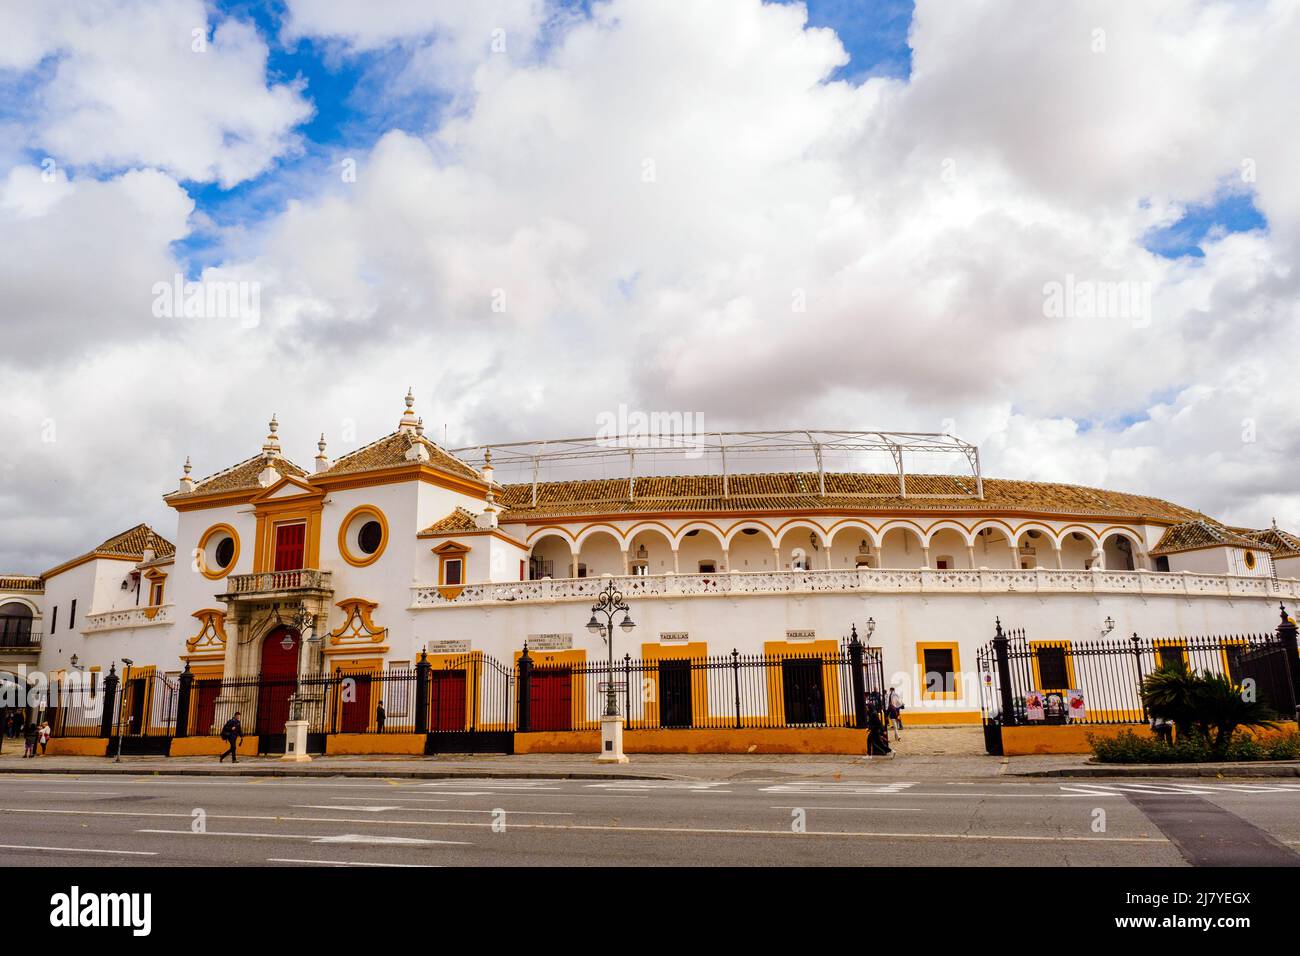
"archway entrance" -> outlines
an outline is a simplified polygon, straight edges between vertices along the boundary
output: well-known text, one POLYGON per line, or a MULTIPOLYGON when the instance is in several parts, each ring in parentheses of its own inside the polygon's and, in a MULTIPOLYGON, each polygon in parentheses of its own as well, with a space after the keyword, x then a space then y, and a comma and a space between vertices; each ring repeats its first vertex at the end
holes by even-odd
POLYGON ((289 714, 289 699, 297 690, 298 661, 302 643, 298 631, 281 625, 267 635, 262 644, 256 731, 262 738, 262 750, 266 749, 267 735, 283 735, 289 714))

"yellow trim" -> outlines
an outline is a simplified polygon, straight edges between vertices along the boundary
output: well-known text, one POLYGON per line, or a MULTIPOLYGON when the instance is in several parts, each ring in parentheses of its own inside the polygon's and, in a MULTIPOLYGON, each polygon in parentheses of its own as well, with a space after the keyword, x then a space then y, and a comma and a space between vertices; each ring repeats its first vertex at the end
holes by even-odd
POLYGON ((340 525, 338 535, 338 547, 340 554, 347 563, 354 567, 366 567, 378 560, 384 552, 389 538, 389 527, 384 513, 374 504, 362 504, 352 509, 345 517, 340 525), (381 526, 381 541, 375 552, 371 555, 359 557, 353 555, 348 546, 348 530, 352 523, 358 516, 364 514, 370 514, 381 526))
POLYGON ((955 642, 917 642, 916 648, 920 695, 921 700, 956 700, 961 698, 961 671, 959 645, 955 642), (950 650, 952 654, 954 685, 955 689, 951 691, 931 691, 925 686, 926 672, 924 654, 925 650, 950 650))
MULTIPOLYGON (((643 713, 646 725, 656 727, 661 724, 658 662, 669 660, 704 660, 707 656, 707 641, 692 642, 685 644, 668 645, 657 643, 643 643, 641 648, 643 662, 655 662, 656 667, 646 667, 641 674, 642 679, 643 713), (651 697, 645 698, 646 684, 651 690, 651 697)), ((694 727, 709 727, 711 723, 708 711, 707 670, 701 667, 695 667, 690 670, 691 722, 694 727)), ((726 716, 715 718, 717 726, 725 726, 726 716)), ((734 722, 734 713, 729 718, 734 722)))
POLYGON ((217 523, 207 529, 201 537, 198 545, 199 555, 199 570, 208 580, 217 580, 223 578, 233 570, 237 563, 240 555, 241 545, 239 535, 231 525, 223 523, 217 523), (221 532, 228 534, 233 541, 234 549, 232 558, 228 566, 215 572, 209 570, 206 566, 206 547, 212 537, 221 532))
MULTIPOLYGON (((791 659, 813 658, 839 655, 839 646, 835 640, 824 639, 807 642, 769 641, 764 643, 764 654, 770 658, 791 659)), ((835 724, 842 715, 839 707, 842 697, 839 686, 839 674, 840 668, 823 660, 822 667, 823 714, 827 725, 835 724)), ((772 667, 765 668, 767 679, 767 716, 779 724, 786 723, 783 668, 772 667)))
POLYGON ((1176 649, 1184 667, 1188 665, 1187 645, 1182 639, 1154 639, 1153 644, 1156 667, 1159 668, 1163 666, 1163 651, 1172 649, 1176 649))

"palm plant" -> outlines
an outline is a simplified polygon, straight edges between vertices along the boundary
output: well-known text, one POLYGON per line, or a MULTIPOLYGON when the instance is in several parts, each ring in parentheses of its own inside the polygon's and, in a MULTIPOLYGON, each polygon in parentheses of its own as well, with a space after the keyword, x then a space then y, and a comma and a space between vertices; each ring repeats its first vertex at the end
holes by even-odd
POLYGON ((1243 688, 1224 675, 1191 671, 1179 662, 1159 668, 1142 681, 1141 694, 1148 712, 1154 717, 1170 721, 1174 726, 1180 739, 1188 739, 1193 736, 1203 739, 1213 752, 1223 754, 1237 728, 1272 728, 1277 726, 1273 712, 1262 702, 1248 697, 1243 688))

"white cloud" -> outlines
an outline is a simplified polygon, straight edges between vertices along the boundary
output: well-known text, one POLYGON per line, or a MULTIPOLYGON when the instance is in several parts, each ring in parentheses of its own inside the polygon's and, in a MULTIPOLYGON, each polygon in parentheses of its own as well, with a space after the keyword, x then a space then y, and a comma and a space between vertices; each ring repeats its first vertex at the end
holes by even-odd
MULTIPOLYGON (((307 462, 322 428, 335 455, 394 427, 406 384, 414 384, 431 434, 457 442, 592 433, 599 411, 633 407, 701 412, 711 428, 817 426, 940 430, 945 419, 982 446, 986 474, 1101 485, 1161 495, 1234 522, 1300 524, 1300 498, 1291 475, 1300 429, 1284 359, 1300 346, 1295 252, 1300 248, 1300 137, 1284 122, 1300 29, 1292 4, 1224 5, 1175 0, 1162 4, 1024 5, 1007 2, 920 3, 911 35, 915 72, 910 81, 826 82, 846 56, 833 32, 805 29, 802 8, 737 0, 688 5, 618 0, 561 29, 533 59, 484 55, 491 21, 517 15, 527 36, 549 15, 526 3, 453 16, 424 4, 357 7, 291 2, 287 36, 327 37, 351 51, 397 49, 407 96, 422 83, 441 94, 449 81, 461 107, 437 128, 389 132, 359 159, 355 184, 328 168, 272 219, 230 232, 223 274, 262 281, 263 322, 252 330, 192 321, 157 330, 133 317, 133 295, 171 270, 169 244, 191 228, 183 192, 167 177, 47 184, 14 170, 0 190, 0 231, 26 249, 0 281, 19 290, 29 355, 42 369, 22 381, 32 397, 0 424, 0 438, 35 434, 41 409, 85 383, 149 367, 148 385, 78 407, 95 455, 126 441, 140 476, 113 509, 85 505, 106 535, 123 514, 149 513, 187 452, 205 474, 255 451, 269 412, 278 411, 290 452, 307 462), (1171 262, 1144 250, 1141 238, 1238 176, 1243 157, 1256 161, 1255 199, 1270 228, 1206 241, 1204 259, 1171 262), (1150 320, 1046 317, 1043 286, 1065 280, 1149 283, 1150 320), (91 364, 57 365, 35 322, 66 330, 78 314, 148 341, 108 346, 91 364), (459 44, 432 73, 412 66, 440 43, 459 44), (1090 50, 1097 28, 1106 30, 1105 53, 1090 50)), ((64 446, 57 497, 89 498, 74 444, 64 446)), ((35 476, 13 499, 38 502, 51 494, 35 476)), ((223 153, 209 142, 194 146, 195 167, 223 153)), ((22 536, 0 563, 24 561, 22 536)))

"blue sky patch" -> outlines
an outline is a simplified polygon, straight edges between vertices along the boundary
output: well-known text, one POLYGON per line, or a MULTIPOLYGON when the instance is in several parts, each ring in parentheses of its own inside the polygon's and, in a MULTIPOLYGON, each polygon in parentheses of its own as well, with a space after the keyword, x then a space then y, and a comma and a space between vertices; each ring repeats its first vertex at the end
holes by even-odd
POLYGON ((1249 192, 1220 193, 1214 200, 1207 203, 1188 206, 1180 219, 1171 225, 1147 234, 1143 241, 1144 248, 1165 258, 1174 259, 1188 256, 1202 258, 1205 254, 1202 245, 1207 239, 1227 234, 1268 228, 1267 220, 1254 204, 1254 194, 1249 192))

